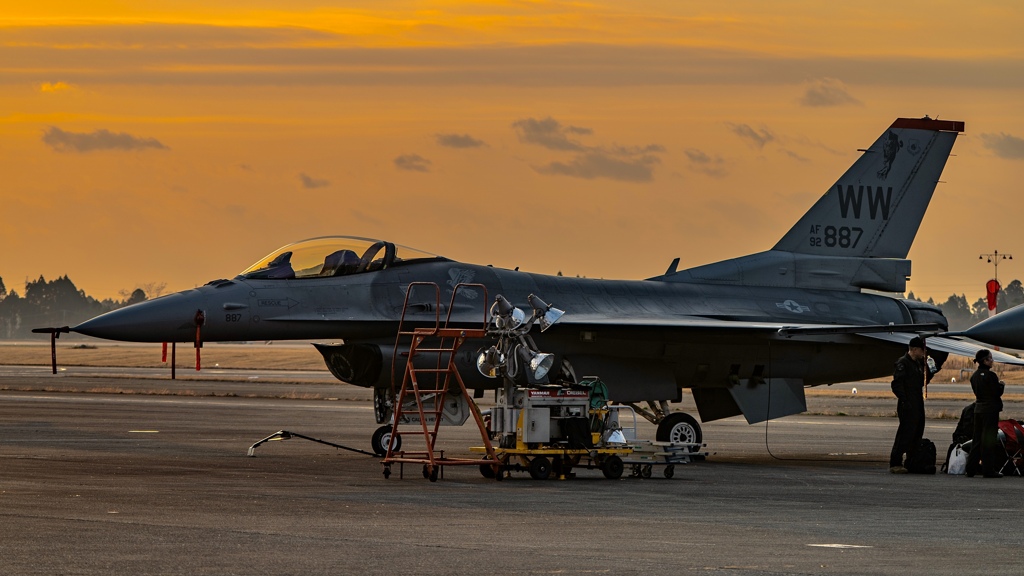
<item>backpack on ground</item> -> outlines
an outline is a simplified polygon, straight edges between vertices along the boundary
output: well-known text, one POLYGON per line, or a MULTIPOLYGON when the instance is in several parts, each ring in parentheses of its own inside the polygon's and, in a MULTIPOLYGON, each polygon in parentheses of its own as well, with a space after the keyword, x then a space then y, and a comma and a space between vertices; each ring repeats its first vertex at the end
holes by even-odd
POLYGON ((912 458, 906 462, 906 467, 908 472, 916 474, 936 474, 936 449, 934 443, 925 437, 920 443, 912 458))

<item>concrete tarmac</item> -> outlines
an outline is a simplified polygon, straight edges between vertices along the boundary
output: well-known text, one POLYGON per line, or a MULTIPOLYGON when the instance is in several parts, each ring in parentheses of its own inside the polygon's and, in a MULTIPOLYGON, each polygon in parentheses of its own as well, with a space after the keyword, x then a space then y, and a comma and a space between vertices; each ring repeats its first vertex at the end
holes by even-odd
MULTIPOLYGON (((797 415, 750 427, 740 417, 704 424, 709 460, 676 467, 674 478, 606 480, 599 471, 581 470, 574 480, 533 481, 523 472, 502 483, 482 478, 476 466, 445 468, 442 480, 431 484, 411 465, 385 481, 378 459, 296 439, 263 444, 251 459, 245 455, 251 443, 283 429, 364 449, 375 426, 368 392, 339 384, 323 400, 289 399, 294 382, 204 381, 198 396, 168 395, 197 384, 127 377, 0 374, 0 574, 696 574, 1018 574, 1023 560, 1019 534, 1024 480, 888 474, 886 461, 897 422, 892 417, 797 415), (113 389, 131 393, 66 392, 113 389)), ((449 455, 468 454, 467 447, 480 443, 477 430, 467 427, 442 429, 440 440, 449 455)), ((956 420, 929 420, 925 434, 935 440, 942 459, 956 420)), ((885 413, 893 402, 877 400, 873 411, 885 413)), ((642 424, 641 437, 653 438, 654 427, 642 424)))

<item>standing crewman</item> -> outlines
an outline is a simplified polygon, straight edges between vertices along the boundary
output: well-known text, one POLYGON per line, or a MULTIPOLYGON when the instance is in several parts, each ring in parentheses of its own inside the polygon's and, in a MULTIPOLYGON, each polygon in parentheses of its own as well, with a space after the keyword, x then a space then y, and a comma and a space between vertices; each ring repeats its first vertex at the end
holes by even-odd
POLYGON ((1001 397, 1005 386, 991 369, 994 361, 991 351, 982 348, 976 354, 975 361, 979 366, 971 378, 971 385, 976 398, 975 406, 973 440, 966 467, 966 476, 972 477, 977 473, 979 460, 984 478, 998 478, 1003 476, 998 469, 1006 459, 998 457, 998 423, 1002 405, 1001 397))
POLYGON ((922 439, 925 426, 925 416, 923 390, 930 375, 926 367, 926 350, 925 341, 920 337, 915 337, 910 340, 907 353, 897 360, 891 385, 892 390, 898 400, 897 413, 899 424, 890 457, 890 473, 903 474, 909 472, 904 463, 904 453, 906 457, 906 462, 910 462, 922 439))

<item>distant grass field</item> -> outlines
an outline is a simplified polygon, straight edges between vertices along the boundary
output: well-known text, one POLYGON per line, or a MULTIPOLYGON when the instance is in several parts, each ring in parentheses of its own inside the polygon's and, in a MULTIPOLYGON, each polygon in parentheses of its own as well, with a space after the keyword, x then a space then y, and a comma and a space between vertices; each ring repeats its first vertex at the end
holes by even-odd
MULTIPOLYGON (((210 343, 202 349, 202 366, 241 369, 296 370, 326 370, 321 356, 311 345, 294 343, 276 344, 220 344, 210 343)), ((57 342, 57 358, 59 366, 90 366, 159 368, 168 366, 161 359, 161 346, 157 344, 148 345, 109 343, 84 343, 72 341, 57 342)), ((32 342, 0 343, 0 365, 49 365, 51 360, 49 344, 32 342)), ((950 356, 942 370, 934 377, 933 382, 949 382, 954 378, 959 382, 965 382, 975 368, 972 358, 950 356)), ((997 365, 996 370, 1007 384, 1024 384, 1024 367, 997 365)), ((194 347, 180 343, 177 347, 177 366, 182 367, 194 366, 194 347)), ((872 381, 888 381, 889 377, 881 377, 872 381)), ((171 354, 168 347, 168 363, 171 354)))
MULTIPOLYGON (((206 344, 202 349, 202 366, 241 369, 296 370, 327 370, 321 356, 310 344, 302 345, 289 343, 285 345, 268 345, 206 344)), ((88 366, 157 368, 169 366, 162 361, 161 344, 145 345, 105 343, 95 344, 70 341, 64 343, 57 341, 57 366, 88 366)), ((0 343, 0 365, 48 365, 52 362, 49 343, 31 343, 19 342, 10 344, 0 343)), ((194 366, 195 352, 191 345, 180 343, 177 347, 176 364, 180 367, 194 366)), ((167 355, 168 363, 171 358, 171 349, 169 345, 167 355)))

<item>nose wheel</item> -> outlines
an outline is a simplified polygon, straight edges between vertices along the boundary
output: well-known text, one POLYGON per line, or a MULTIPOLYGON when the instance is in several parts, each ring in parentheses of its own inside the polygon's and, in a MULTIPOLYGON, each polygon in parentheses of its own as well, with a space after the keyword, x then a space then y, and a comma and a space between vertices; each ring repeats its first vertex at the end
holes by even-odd
POLYGON ((381 456, 387 456, 388 444, 391 443, 393 452, 399 450, 401 446, 401 435, 395 435, 392 440, 392 425, 384 425, 376 429, 371 438, 371 444, 374 454, 381 456))

